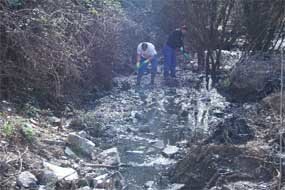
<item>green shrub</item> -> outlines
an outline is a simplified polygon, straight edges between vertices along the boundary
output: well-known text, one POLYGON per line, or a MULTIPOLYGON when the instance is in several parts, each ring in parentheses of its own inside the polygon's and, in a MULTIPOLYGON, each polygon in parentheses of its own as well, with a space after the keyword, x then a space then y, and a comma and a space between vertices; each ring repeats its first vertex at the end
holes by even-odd
POLYGON ((15 129, 14 125, 10 122, 9 121, 7 122, 3 125, 2 133, 5 135, 3 136, 10 137, 15 133, 15 129))
POLYGON ((25 138, 30 142, 34 141, 35 137, 35 132, 34 128, 27 124, 24 124, 21 128, 21 130, 25 138))

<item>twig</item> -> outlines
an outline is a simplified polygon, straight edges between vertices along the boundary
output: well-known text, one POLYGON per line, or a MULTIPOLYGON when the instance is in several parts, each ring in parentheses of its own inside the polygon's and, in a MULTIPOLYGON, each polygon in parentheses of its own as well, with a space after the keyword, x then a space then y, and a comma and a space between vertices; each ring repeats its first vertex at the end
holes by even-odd
POLYGON ((98 164, 90 164, 88 163, 83 165, 88 167, 103 168, 107 168, 116 169, 120 167, 120 165, 114 166, 110 165, 98 164))
POLYGON ((284 51, 282 48, 281 53, 281 83, 280 100, 280 119, 281 121, 280 126, 279 137, 280 145, 279 143, 280 149, 280 164, 279 162, 280 179, 278 189, 280 190, 282 185, 282 157, 281 155, 283 151, 283 131, 284 133, 283 124, 283 90, 284 84, 283 80, 284 70, 283 55, 284 51))

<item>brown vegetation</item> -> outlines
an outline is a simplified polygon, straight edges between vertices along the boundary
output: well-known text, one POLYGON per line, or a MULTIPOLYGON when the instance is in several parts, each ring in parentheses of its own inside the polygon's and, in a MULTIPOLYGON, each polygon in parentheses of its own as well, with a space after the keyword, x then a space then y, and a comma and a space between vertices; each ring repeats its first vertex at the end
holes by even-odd
POLYGON ((0 46, 1 50, 0 55, 0 97, 6 99, 12 99, 18 96, 22 97, 35 96, 45 100, 40 102, 49 104, 55 100, 60 103, 62 97, 77 98, 82 94, 93 90, 99 85, 109 88, 112 71, 112 64, 116 55, 116 31, 119 23, 118 18, 119 14, 117 7, 94 1, 74 1, 70 0, 66 1, 18 1, 2 1, 0 3, 0 21, 1 35, 0 46))

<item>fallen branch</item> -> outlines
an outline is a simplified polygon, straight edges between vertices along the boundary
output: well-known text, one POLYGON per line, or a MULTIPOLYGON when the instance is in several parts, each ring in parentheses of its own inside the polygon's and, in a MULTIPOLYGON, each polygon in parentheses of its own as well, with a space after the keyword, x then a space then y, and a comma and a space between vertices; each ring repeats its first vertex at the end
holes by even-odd
POLYGON ((91 167, 100 168, 104 168, 117 169, 121 166, 120 165, 114 166, 110 165, 98 164, 92 164, 86 163, 88 164, 84 164, 84 166, 91 167))

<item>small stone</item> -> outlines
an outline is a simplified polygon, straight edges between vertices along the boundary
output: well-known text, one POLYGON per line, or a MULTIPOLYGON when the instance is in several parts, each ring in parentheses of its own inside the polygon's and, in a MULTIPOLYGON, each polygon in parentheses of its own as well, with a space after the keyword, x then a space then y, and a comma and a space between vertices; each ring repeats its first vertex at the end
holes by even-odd
POLYGON ((50 117, 49 120, 53 125, 60 125, 61 123, 61 119, 54 116, 52 117, 50 117))
POLYGON ((45 162, 44 161, 44 165, 46 169, 54 173, 54 175, 58 178, 56 179, 61 180, 63 179, 69 181, 77 180, 79 177, 78 178, 78 173, 72 168, 67 168, 56 166, 56 165, 45 162))
POLYGON ((152 146, 158 149, 163 149, 165 146, 163 141, 162 140, 158 140, 160 141, 155 142, 152 146))
POLYGON ((3 145, 5 145, 10 144, 6 141, 3 141, 2 139, 1 144, 3 145))
POLYGON ((87 134, 85 130, 84 132, 83 130, 79 132, 78 131, 78 135, 82 137, 83 138, 87 138, 87 134))
POLYGON ((149 147, 146 152, 146 154, 153 154, 157 152, 157 151, 158 150, 153 147, 149 147))
POLYGON ((186 186, 183 184, 172 184, 168 190, 180 190, 186 186))
POLYGON ((28 171, 24 171, 26 172, 22 172, 18 177, 17 180, 17 184, 21 187, 28 188, 32 188, 37 186, 37 182, 38 182, 37 178, 31 173, 28 171))
POLYGON ((44 185, 40 185, 38 190, 47 190, 47 189, 44 185))
POLYGON ((144 186, 144 187, 148 189, 153 187, 154 183, 154 181, 147 181, 144 186))
POLYGON ((35 125, 38 125, 38 122, 34 119, 30 119, 30 122, 35 125))
POLYGON ((92 189, 88 186, 84 186, 86 187, 82 187, 76 190, 90 190, 92 189))
POLYGON ((119 165, 120 163, 120 158, 118 149, 115 147, 113 148, 112 148, 105 150, 104 151, 100 153, 101 158, 102 156, 103 162, 104 164, 109 165, 119 165))
POLYGON ((162 152, 162 154, 166 157, 171 157, 176 154, 179 150, 179 148, 175 146, 168 145, 162 152))

